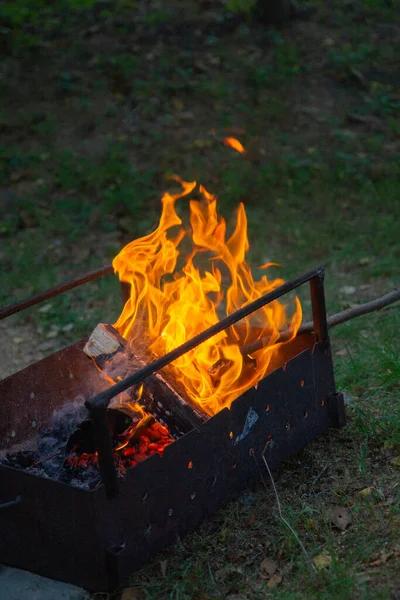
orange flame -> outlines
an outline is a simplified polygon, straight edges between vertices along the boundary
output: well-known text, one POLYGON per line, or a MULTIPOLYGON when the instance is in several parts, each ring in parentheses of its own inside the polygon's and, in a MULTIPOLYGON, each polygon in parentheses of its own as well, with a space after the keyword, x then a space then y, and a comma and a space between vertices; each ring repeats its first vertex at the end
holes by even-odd
POLYGON ((223 139, 223 141, 224 145, 232 147, 234 149, 240 153, 244 154, 245 153, 245 149, 241 143, 235 138, 229 137, 223 139))
MULTIPOLYGON (((158 357, 172 350, 218 321, 219 315, 229 314, 283 284, 283 279, 268 280, 265 274, 256 282, 253 278, 251 269, 244 259, 249 246, 247 236, 247 219, 243 203, 238 206, 235 229, 228 239, 225 220, 217 214, 215 197, 199 185, 202 201, 189 200, 191 229, 184 229, 175 208, 177 200, 189 196, 196 186, 196 182, 187 183, 177 178, 183 190, 176 194, 165 193, 162 199, 163 207, 158 227, 153 233, 133 241, 123 248, 113 261, 113 265, 121 280, 131 284, 131 294, 114 326, 129 342, 133 350, 140 348, 152 357, 158 357), (182 251, 186 244, 190 246, 187 261, 180 266, 182 251)), ((169 368, 190 399, 201 406, 207 414, 213 415, 259 381, 266 373, 273 357, 279 352, 280 343, 276 343, 281 329, 287 327, 292 329, 292 340, 300 326, 302 315, 300 302, 296 297, 294 314, 289 321, 286 312, 286 306, 278 301, 274 301, 234 326, 220 333, 175 361, 169 368), (240 345, 255 341, 267 333, 271 342, 255 354, 256 361, 247 359, 240 353, 240 345)))

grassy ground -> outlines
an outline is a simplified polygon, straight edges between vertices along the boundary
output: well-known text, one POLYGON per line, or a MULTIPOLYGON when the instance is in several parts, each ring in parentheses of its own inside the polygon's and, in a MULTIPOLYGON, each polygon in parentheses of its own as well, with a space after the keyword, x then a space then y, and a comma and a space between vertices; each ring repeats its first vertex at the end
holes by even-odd
MULTIPOLYGON (((177 172, 185 179, 196 178, 220 196, 220 208, 228 221, 238 201, 244 200, 248 215, 252 263, 271 259, 282 264, 285 279, 321 262, 327 267, 327 299, 329 312, 378 296, 400 284, 399 112, 400 104, 398 1, 354 0, 312 1, 318 12, 311 22, 297 22, 279 32, 245 23, 232 31, 226 10, 217 2, 206 12, 195 2, 151 2, 136 2, 134 11, 124 3, 96 3, 89 9, 66 12, 64 3, 42 12, 30 27, 0 15, 5 57, 1 64, 0 127, 0 260, 0 305, 20 299, 111 260, 122 244, 154 227, 167 175, 177 172), (212 128, 220 135, 237 135, 249 151, 244 157, 223 146, 209 133, 212 128)), ((284 515, 296 536, 280 521, 273 489, 260 487, 222 510, 187 538, 159 556, 132 579, 131 597, 144 599, 255 600, 260 598, 395 599, 400 594, 400 501, 399 490, 400 434, 399 383, 400 379, 399 306, 332 330, 338 388, 347 392, 349 427, 318 440, 274 475, 284 515), (345 508, 352 522, 343 529, 331 525, 331 506, 345 508), (326 564, 316 572, 311 571, 296 535, 310 556, 326 564), (274 561, 277 571, 269 576, 265 558, 274 561)), ((117 283, 110 277, 6 321, 0 327, 0 337, 7 340, 10 371, 38 357, 29 346, 45 354, 89 331, 100 320, 112 322, 120 309, 117 283)))

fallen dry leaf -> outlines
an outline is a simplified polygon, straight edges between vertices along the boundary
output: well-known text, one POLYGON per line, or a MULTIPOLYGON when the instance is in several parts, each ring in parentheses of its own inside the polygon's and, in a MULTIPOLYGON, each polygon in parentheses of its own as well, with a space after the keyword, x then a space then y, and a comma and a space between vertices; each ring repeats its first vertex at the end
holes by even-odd
POLYGON ((316 568, 319 570, 330 566, 332 562, 332 558, 328 552, 324 551, 313 558, 313 562, 316 568))
POLYGON ((230 564, 216 571, 215 576, 216 581, 222 582, 226 580, 228 576, 232 573, 242 573, 242 569, 230 564))
POLYGON ((360 495, 364 497, 370 496, 372 493, 374 488, 372 487, 367 487, 363 489, 359 492, 359 496, 360 495))
POLYGON ((275 575, 268 581, 267 586, 270 590, 271 589, 275 588, 282 580, 282 577, 278 575, 275 575))
POLYGON ((348 352, 346 348, 342 348, 344 349, 341 349, 335 352, 335 355, 338 356, 345 356, 349 353, 348 352))
POLYGON ((350 285, 346 286, 343 286, 338 290, 346 295, 352 295, 357 291, 356 288, 356 287, 350 285))
POLYGON ((48 311, 52 309, 53 305, 50 303, 48 303, 42 306, 38 309, 38 312, 43 313, 47 313, 48 311))
POLYGON ((263 576, 267 577, 271 577, 276 571, 278 566, 276 562, 276 561, 273 560, 268 558, 266 558, 261 562, 260 566, 260 570, 263 576))
POLYGON ((314 520, 310 518, 307 518, 305 522, 306 527, 309 529, 316 529, 316 525, 314 520))
POLYGON ((383 448, 391 451, 400 452, 400 443, 396 443, 387 441, 385 441, 383 446, 385 447, 383 448))
POLYGON ((343 507, 335 505, 331 507, 330 512, 330 519, 333 524, 341 530, 344 531, 351 522, 351 517, 347 509, 343 507))
POLYGON ((55 340, 51 340, 43 342, 37 346, 37 350, 41 351, 45 351, 49 350, 53 348, 57 345, 57 341, 55 340))
POLYGON ((382 506, 387 507, 391 506, 395 501, 395 500, 394 496, 389 496, 383 503, 382 501, 382 506))
POLYGON ((374 567, 380 566, 386 562, 393 554, 393 552, 387 552, 389 553, 384 553, 379 557, 375 560, 369 563, 368 562, 369 566, 374 567))
POLYGON ((59 328, 55 327, 54 327, 46 334, 46 338, 54 338, 58 336, 60 331, 59 328))
POLYGON ((344 469, 343 476, 343 478, 346 483, 350 483, 352 480, 352 478, 349 470, 346 466, 344 469))

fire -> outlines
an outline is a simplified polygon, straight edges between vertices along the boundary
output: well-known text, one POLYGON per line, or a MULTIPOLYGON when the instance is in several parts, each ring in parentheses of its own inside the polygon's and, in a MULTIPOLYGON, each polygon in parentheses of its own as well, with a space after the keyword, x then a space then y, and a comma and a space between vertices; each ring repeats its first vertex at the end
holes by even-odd
MULTIPOLYGON (((228 238, 226 222, 217 212, 217 199, 200 185, 198 189, 202 200, 189 199, 190 217, 190 228, 182 228, 183 221, 176 211, 177 200, 187 199, 197 186, 196 182, 186 182, 176 177, 182 188, 177 194, 165 193, 162 199, 162 211, 158 227, 153 233, 128 243, 116 257, 112 263, 121 280, 130 284, 131 294, 114 326, 128 342, 134 352, 139 348, 150 358, 158 357, 172 350, 234 311, 283 284, 283 279, 268 279, 265 272, 273 263, 262 265, 264 272, 258 280, 253 279, 252 271, 245 259, 249 246, 247 235, 247 220, 244 205, 239 204, 233 233, 228 238), (182 265, 182 256, 188 257, 182 265)), ((290 319, 287 315, 287 306, 278 301, 274 301, 240 323, 217 335, 175 361, 169 368, 191 401, 200 405, 207 414, 212 415, 231 405, 232 401, 263 378, 267 372, 272 359, 282 344, 277 342, 281 328, 290 328, 294 337, 301 323, 302 313, 300 302, 296 297, 294 312, 290 319), (254 360, 242 355, 239 347, 267 335, 271 338, 269 344, 254 354, 254 360)))

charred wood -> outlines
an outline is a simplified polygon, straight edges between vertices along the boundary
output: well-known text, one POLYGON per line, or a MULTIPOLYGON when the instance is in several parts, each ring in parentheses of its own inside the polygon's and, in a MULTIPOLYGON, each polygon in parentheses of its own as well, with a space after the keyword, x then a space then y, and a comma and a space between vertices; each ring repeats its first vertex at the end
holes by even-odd
MULTIPOLYGON (((172 436, 176 438, 194 429, 198 429, 209 417, 198 407, 194 405, 186 398, 173 382, 169 381, 165 373, 156 373, 146 378, 142 385, 131 388, 114 399, 112 406, 129 413, 131 401, 136 401, 149 413, 168 428, 172 436)), ((129 348, 125 339, 110 325, 100 323, 94 330, 84 348, 84 352, 88 355, 111 382, 120 381, 145 366, 145 360, 137 355, 129 348)))

